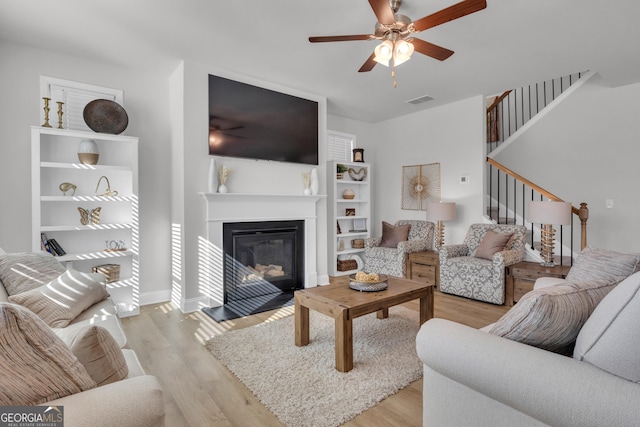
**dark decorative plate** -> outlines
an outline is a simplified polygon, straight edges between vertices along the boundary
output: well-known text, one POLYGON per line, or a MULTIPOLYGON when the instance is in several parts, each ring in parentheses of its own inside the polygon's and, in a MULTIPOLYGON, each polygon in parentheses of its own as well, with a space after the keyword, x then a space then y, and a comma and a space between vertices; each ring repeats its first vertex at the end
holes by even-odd
POLYGON ((122 106, 113 101, 105 99, 97 99, 88 103, 83 110, 83 117, 85 122, 89 128, 96 132, 114 134, 120 134, 125 130, 128 124, 128 117, 126 112, 122 106))

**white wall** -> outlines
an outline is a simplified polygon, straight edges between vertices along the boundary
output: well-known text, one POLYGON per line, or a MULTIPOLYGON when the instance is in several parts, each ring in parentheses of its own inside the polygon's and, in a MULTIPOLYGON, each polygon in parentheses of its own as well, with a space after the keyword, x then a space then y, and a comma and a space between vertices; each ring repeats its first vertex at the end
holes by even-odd
POLYGON ((588 245, 624 252, 640 252, 640 223, 637 219, 640 203, 638 184, 640 180, 640 168, 637 163, 640 158, 640 84, 614 88, 607 87, 601 77, 597 75, 558 105, 519 138, 497 155, 495 159, 521 175, 576 206, 585 201, 589 206, 590 216, 588 223, 588 245), (614 209, 605 209, 605 199, 614 199, 614 209))
MULTIPOLYGON (((210 158, 208 151, 208 75, 213 74, 301 97, 318 101, 322 113, 319 119, 319 166, 320 194, 326 194, 325 164, 326 160, 326 99, 315 94, 297 91, 234 74, 203 64, 191 61, 184 61, 171 76, 171 98, 184 105, 179 117, 172 117, 173 129, 173 150, 183 157, 172 161, 175 186, 172 196, 172 222, 174 229, 181 229, 181 259, 175 264, 182 271, 174 276, 174 299, 179 297, 182 310, 191 311, 208 305, 207 272, 199 266, 206 261, 201 258, 206 233, 204 218, 205 202, 199 193, 206 192, 210 158)), ((269 161, 215 157, 217 166, 224 165, 231 168, 231 173, 226 184, 230 193, 265 194, 302 194, 304 188, 302 173, 310 171, 313 166, 269 161)), ((318 226, 317 233, 318 245, 317 268, 319 277, 327 274, 326 201, 322 200, 318 205, 318 226)))
POLYGON ((129 124, 123 135, 139 136, 140 246, 140 282, 142 303, 165 299, 169 289, 169 241, 170 233, 169 210, 170 196, 169 165, 169 135, 168 78, 162 75, 122 68, 109 64, 92 62, 79 58, 17 45, 0 41, 0 125, 0 181, 3 195, 0 204, 0 246, 8 252, 31 251, 30 126, 40 124, 40 111, 43 106, 39 91, 40 75, 44 75, 124 90, 124 106, 129 118, 129 124))
POLYGON ((480 96, 383 122, 374 125, 375 141, 367 141, 362 145, 366 152, 371 151, 375 152, 374 176, 374 235, 381 235, 381 221, 394 222, 400 219, 426 219, 426 212, 401 209, 402 170, 403 166, 440 163, 441 197, 443 201, 452 201, 457 203, 457 220, 445 223, 445 242, 450 243, 461 243, 466 233, 469 225, 482 220, 483 157, 484 105, 484 98, 480 96), (469 184, 459 184, 459 178, 463 175, 469 176, 469 184))

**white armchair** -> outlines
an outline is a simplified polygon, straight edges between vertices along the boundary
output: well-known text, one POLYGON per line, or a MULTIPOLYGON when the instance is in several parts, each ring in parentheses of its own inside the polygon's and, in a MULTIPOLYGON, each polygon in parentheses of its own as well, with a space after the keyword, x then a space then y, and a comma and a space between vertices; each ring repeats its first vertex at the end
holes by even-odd
MULTIPOLYGON (((371 238, 365 239, 365 271, 386 274, 391 276, 402 277, 406 277, 406 263, 409 253, 422 251, 432 249, 433 243, 434 224, 432 222, 419 220, 400 220, 395 223, 394 226, 386 225, 392 228, 397 229, 409 225, 408 236, 406 240, 399 241, 396 247, 381 247, 382 237, 371 238)), ((383 228, 383 237, 385 237, 385 231, 383 228)), ((386 223, 383 222, 384 229, 386 223)))

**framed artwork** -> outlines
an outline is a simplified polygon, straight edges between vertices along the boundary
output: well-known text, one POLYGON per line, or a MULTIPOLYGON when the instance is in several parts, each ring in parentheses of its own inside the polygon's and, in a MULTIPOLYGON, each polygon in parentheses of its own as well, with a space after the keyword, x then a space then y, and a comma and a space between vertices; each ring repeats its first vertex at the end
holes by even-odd
POLYGON ((345 211, 345 216, 354 216, 356 215, 356 211, 355 208, 346 208, 345 211))
POLYGON ((366 231, 366 221, 363 217, 358 219, 353 219, 353 230, 350 230, 355 232, 366 231))
POLYGON ((426 210, 427 202, 437 201, 441 201, 440 170, 440 164, 438 163, 419 165, 403 166, 401 209, 408 210, 426 210))

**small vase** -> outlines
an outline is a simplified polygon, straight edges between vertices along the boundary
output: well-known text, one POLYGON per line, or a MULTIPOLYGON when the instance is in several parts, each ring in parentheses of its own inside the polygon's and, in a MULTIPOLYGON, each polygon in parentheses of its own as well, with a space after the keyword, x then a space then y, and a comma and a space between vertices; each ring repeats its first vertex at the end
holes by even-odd
POLYGON ((93 140, 89 139, 82 139, 78 147, 78 157, 80 162, 84 164, 93 165, 98 163, 99 156, 99 152, 97 143, 93 140))
POLYGON ((208 176, 208 192, 211 193, 215 193, 217 188, 217 171, 214 158, 210 159, 210 164, 208 176))
POLYGON ((313 195, 317 195, 319 190, 319 186, 318 173, 317 168, 312 168, 310 176, 310 186, 311 194, 313 195))
POLYGON ((306 195, 310 195, 312 194, 311 189, 307 187, 307 188, 304 189, 303 194, 306 195))
POLYGON ((218 192, 223 194, 228 192, 228 190, 225 184, 221 184, 218 188, 218 192))

